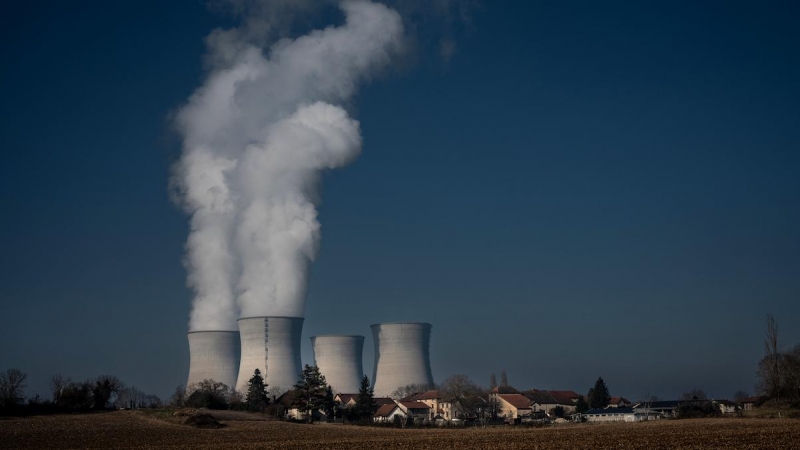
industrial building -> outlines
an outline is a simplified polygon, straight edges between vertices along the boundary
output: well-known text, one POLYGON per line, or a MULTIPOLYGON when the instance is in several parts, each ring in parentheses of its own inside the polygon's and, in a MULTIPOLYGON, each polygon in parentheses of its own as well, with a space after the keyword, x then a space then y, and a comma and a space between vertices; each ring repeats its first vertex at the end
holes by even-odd
POLYGON ((374 363, 373 379, 374 392, 376 396, 390 396, 397 388, 412 384, 428 386, 433 386, 433 378, 431 369, 429 349, 432 325, 427 323, 383 323, 371 325, 374 341, 375 358, 374 363))
POLYGON ((239 363, 240 345, 239 331, 196 331, 187 333, 190 352, 190 365, 188 378, 186 386, 188 388, 208 378, 223 383, 232 388, 236 382, 239 363))
POLYGON ((314 355, 315 363, 334 393, 354 393, 359 391, 361 379, 363 378, 363 367, 362 360, 364 336, 352 335, 318 335, 310 338, 314 355))
POLYGON ((241 357, 236 386, 236 390, 240 392, 246 392, 249 379, 253 376, 255 369, 259 369, 270 389, 289 390, 300 378, 302 371, 300 348, 303 318, 295 317, 252 317, 239 319, 238 323, 241 342, 241 357))

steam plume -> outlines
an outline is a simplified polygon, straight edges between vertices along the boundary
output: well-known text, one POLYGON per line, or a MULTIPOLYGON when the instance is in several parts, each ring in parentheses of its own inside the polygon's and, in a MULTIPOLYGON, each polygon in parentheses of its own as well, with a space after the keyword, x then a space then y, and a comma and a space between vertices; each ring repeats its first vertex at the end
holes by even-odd
POLYGON ((293 40, 283 39, 272 46, 267 56, 246 30, 217 31, 208 36, 210 75, 177 115, 177 125, 183 136, 183 154, 176 166, 173 180, 182 203, 191 217, 186 259, 189 285, 195 293, 190 322, 190 330, 235 330, 237 317, 268 315, 304 316, 307 271, 316 254, 321 233, 316 209, 321 171, 345 165, 358 156, 361 146, 359 124, 340 106, 353 95, 359 83, 388 63, 403 41, 403 26, 399 15, 389 7, 364 0, 342 2, 345 24, 318 30, 293 40))

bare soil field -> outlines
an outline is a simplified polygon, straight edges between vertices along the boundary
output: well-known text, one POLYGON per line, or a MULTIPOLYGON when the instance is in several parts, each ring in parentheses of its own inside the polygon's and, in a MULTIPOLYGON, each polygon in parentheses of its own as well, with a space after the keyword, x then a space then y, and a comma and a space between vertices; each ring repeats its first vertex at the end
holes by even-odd
POLYGON ((226 427, 217 429, 200 429, 179 423, 170 417, 171 413, 147 414, 130 410, 110 413, 45 416, 0 419, 0 448, 39 449, 120 448, 193 449, 371 449, 386 448, 419 449, 570 449, 696 449, 719 448, 756 449, 800 449, 800 419, 754 419, 750 418, 706 419, 610 424, 574 424, 537 428, 400 429, 365 427, 345 425, 306 425, 273 421, 251 420, 247 417, 221 416, 216 418, 226 427))

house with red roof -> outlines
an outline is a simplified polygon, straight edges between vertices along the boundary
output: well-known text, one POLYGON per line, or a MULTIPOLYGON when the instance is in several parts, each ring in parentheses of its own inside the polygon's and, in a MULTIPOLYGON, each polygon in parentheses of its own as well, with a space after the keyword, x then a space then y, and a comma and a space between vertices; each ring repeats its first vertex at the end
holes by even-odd
POLYGON ((381 405, 373 416, 373 422, 378 423, 389 423, 394 421, 397 416, 402 420, 406 420, 407 416, 406 412, 403 411, 398 404, 393 403, 389 404, 381 405))
POLYGON ((496 394, 495 397, 497 399, 500 409, 499 414, 506 419, 513 419, 514 421, 518 421, 524 416, 528 416, 532 413, 531 401, 525 395, 519 394, 496 394))

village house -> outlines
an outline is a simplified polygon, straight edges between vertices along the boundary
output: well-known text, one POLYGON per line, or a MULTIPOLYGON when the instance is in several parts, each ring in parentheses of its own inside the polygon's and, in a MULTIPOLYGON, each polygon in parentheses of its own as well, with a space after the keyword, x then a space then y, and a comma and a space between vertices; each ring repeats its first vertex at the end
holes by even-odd
POLYGON ((525 395, 519 394, 496 394, 495 397, 498 402, 499 408, 499 415, 507 419, 511 419, 518 422, 523 416, 530 416, 532 412, 531 405, 531 401, 525 395))
POLYGON ((564 402, 571 402, 572 404, 576 404, 581 395, 573 391, 556 391, 550 390, 552 391, 545 391, 547 392, 558 400, 561 405, 563 401, 564 402))
MULTIPOLYGON (((334 401, 338 403, 340 407, 346 409, 351 407, 355 404, 357 400, 358 394, 340 394, 342 393, 334 395, 334 401)), ((373 400, 378 407, 389 404, 394 404, 395 402, 391 398, 385 397, 374 397, 373 400)))
POLYGON ((607 407, 612 408, 629 408, 633 406, 633 405, 630 401, 623 397, 611 397, 607 407))
POLYGON ((387 404, 380 406, 376 412, 373 416, 373 422, 378 423, 390 423, 394 421, 396 417, 402 420, 406 420, 408 416, 399 406, 398 404, 393 403, 391 404, 387 404))
POLYGON ((753 396, 742 399, 741 404, 743 411, 749 411, 759 406, 764 402, 766 398, 761 396, 753 396))
POLYGON ((417 401, 401 401, 397 403, 400 408, 408 417, 412 417, 415 423, 422 423, 430 420, 431 414, 431 408, 425 403, 417 401))
POLYGON ((648 414, 660 414, 664 417, 673 417, 676 415, 678 407, 681 405, 682 401, 654 401, 652 402, 643 402, 635 404, 633 408, 637 413, 648 414))
POLYGON ((735 403, 726 399, 721 400, 712 400, 712 404, 718 409, 721 414, 731 414, 735 413, 741 408, 735 403))
POLYGON ((428 419, 434 421, 438 420, 449 421, 456 419, 464 419, 463 411, 458 403, 454 403, 444 400, 438 390, 430 390, 422 393, 410 395, 402 400, 407 401, 412 401, 425 403, 429 408, 429 415, 428 419))
POLYGON ((557 407, 561 407, 565 415, 575 412, 576 406, 569 397, 560 395, 557 397, 548 391, 543 391, 535 389, 532 389, 521 393, 529 399, 532 411, 534 412, 542 411, 549 415, 553 415, 557 407))

